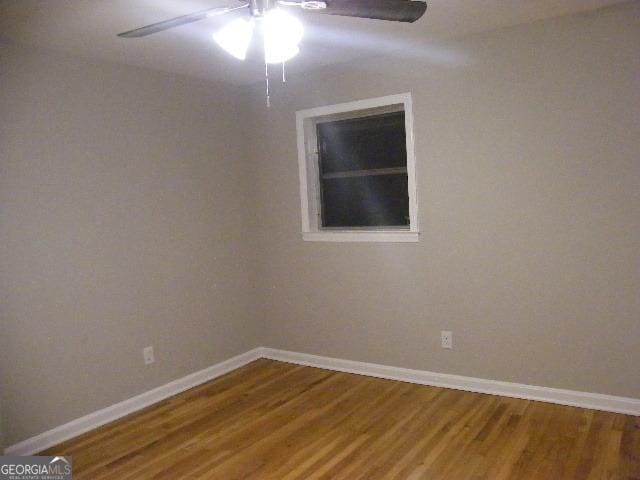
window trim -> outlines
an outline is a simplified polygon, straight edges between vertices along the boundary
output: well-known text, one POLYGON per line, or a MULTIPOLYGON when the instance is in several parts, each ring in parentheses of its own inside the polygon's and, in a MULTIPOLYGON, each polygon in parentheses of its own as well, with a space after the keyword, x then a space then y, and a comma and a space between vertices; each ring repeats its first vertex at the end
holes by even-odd
POLYGON ((418 210, 414 145, 412 101, 411 92, 302 110, 296 112, 297 147, 298 155, 303 240, 310 241, 353 242, 415 242, 419 241, 418 210), (409 203, 409 228, 388 227, 375 229, 325 229, 319 227, 318 213, 320 208, 318 158, 315 125, 319 118, 344 114, 344 118, 356 118, 359 111, 395 106, 400 104, 404 110, 407 160, 407 172, 409 203))

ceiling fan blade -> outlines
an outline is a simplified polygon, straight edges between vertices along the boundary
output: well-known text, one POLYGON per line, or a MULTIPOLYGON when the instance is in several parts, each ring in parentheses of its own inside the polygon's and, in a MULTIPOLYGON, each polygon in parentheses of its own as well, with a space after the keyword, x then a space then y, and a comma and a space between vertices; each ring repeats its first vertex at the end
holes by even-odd
POLYGON ((220 15, 239 9, 246 8, 247 4, 237 7, 215 7, 170 19, 145 26, 118 34, 119 37, 128 38, 135 38, 142 37, 183 25, 199 21, 209 17, 220 15))
POLYGON ((426 10, 427 5, 424 1, 408 0, 326 0, 326 8, 322 9, 311 9, 305 10, 306 12, 355 17, 374 19, 412 23, 422 17, 426 10))

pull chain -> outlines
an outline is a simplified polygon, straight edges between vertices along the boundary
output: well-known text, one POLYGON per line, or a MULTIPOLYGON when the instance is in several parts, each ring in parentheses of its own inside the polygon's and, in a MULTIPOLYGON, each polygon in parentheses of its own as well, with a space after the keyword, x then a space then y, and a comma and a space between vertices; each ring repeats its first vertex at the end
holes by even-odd
POLYGON ((270 100, 270 94, 269 79, 269 75, 268 64, 266 60, 266 54, 265 57, 265 76, 266 96, 266 103, 267 107, 271 107, 270 100))
MULTIPOLYGON (((265 76, 266 98, 266 103, 267 107, 271 107, 270 98, 269 73, 267 58, 266 44, 266 40, 263 39, 264 58, 265 66, 265 76)), ((270 0, 263 0, 262 5, 262 15, 269 11, 270 4, 270 0)), ((263 36, 265 35, 264 28, 263 24, 263 36)))

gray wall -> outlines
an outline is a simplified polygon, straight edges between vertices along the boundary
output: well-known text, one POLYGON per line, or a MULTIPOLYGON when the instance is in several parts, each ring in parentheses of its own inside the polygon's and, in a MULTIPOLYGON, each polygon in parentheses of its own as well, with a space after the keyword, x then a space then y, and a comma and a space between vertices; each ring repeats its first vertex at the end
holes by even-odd
POLYGON ((275 86, 271 109, 266 110, 261 85, 247 91, 134 68, 88 62, 16 47, 0 47, 0 381, 6 446, 259 345, 413 368, 639 398, 640 280, 640 149, 638 79, 640 75, 640 5, 636 2, 617 8, 525 26, 425 48, 425 56, 383 58, 318 71, 275 86), (294 115, 297 109, 411 91, 414 102, 421 238, 418 244, 334 244, 301 241, 300 210, 294 115), (440 329, 454 330, 455 350, 446 352, 439 347, 440 329), (145 368, 140 349, 151 344, 156 348, 156 364, 145 368))
POLYGON ((257 327, 252 310, 246 237, 245 202, 247 171, 238 124, 242 97, 237 89, 128 67, 94 64, 28 49, 4 46, 0 63, 0 287, 1 304, 0 374, 6 446, 258 346, 257 327), (147 367, 142 362, 142 347, 154 345, 157 363, 147 367))
POLYGON ((254 89, 254 141, 249 158, 254 162, 254 246, 261 260, 259 268, 268 346, 336 357, 492 379, 640 398, 640 253, 640 83, 640 5, 636 2, 617 8, 523 26, 426 48, 424 58, 381 58, 292 78, 274 92, 271 109, 266 110, 261 85, 254 89), (413 94, 421 239, 417 244, 314 243, 302 241, 295 129, 295 110, 409 91, 413 94), (438 342, 441 329, 454 330, 454 351, 442 350, 438 342))
POLYGON ((3 423, 4 423, 2 411, 2 397, 0 394, 0 453, 4 451, 5 445, 4 434, 4 430, 3 423))

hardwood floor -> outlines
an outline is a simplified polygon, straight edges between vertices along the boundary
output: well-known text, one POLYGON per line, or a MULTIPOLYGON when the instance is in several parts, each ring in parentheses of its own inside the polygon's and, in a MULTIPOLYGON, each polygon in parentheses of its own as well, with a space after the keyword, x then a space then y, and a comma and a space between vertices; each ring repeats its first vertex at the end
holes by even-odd
POLYGON ((73 454, 74 479, 274 479, 337 479, 360 480, 391 479, 640 479, 640 417, 631 416, 405 383, 335 372, 260 359, 227 375, 48 450, 46 454, 73 454))

